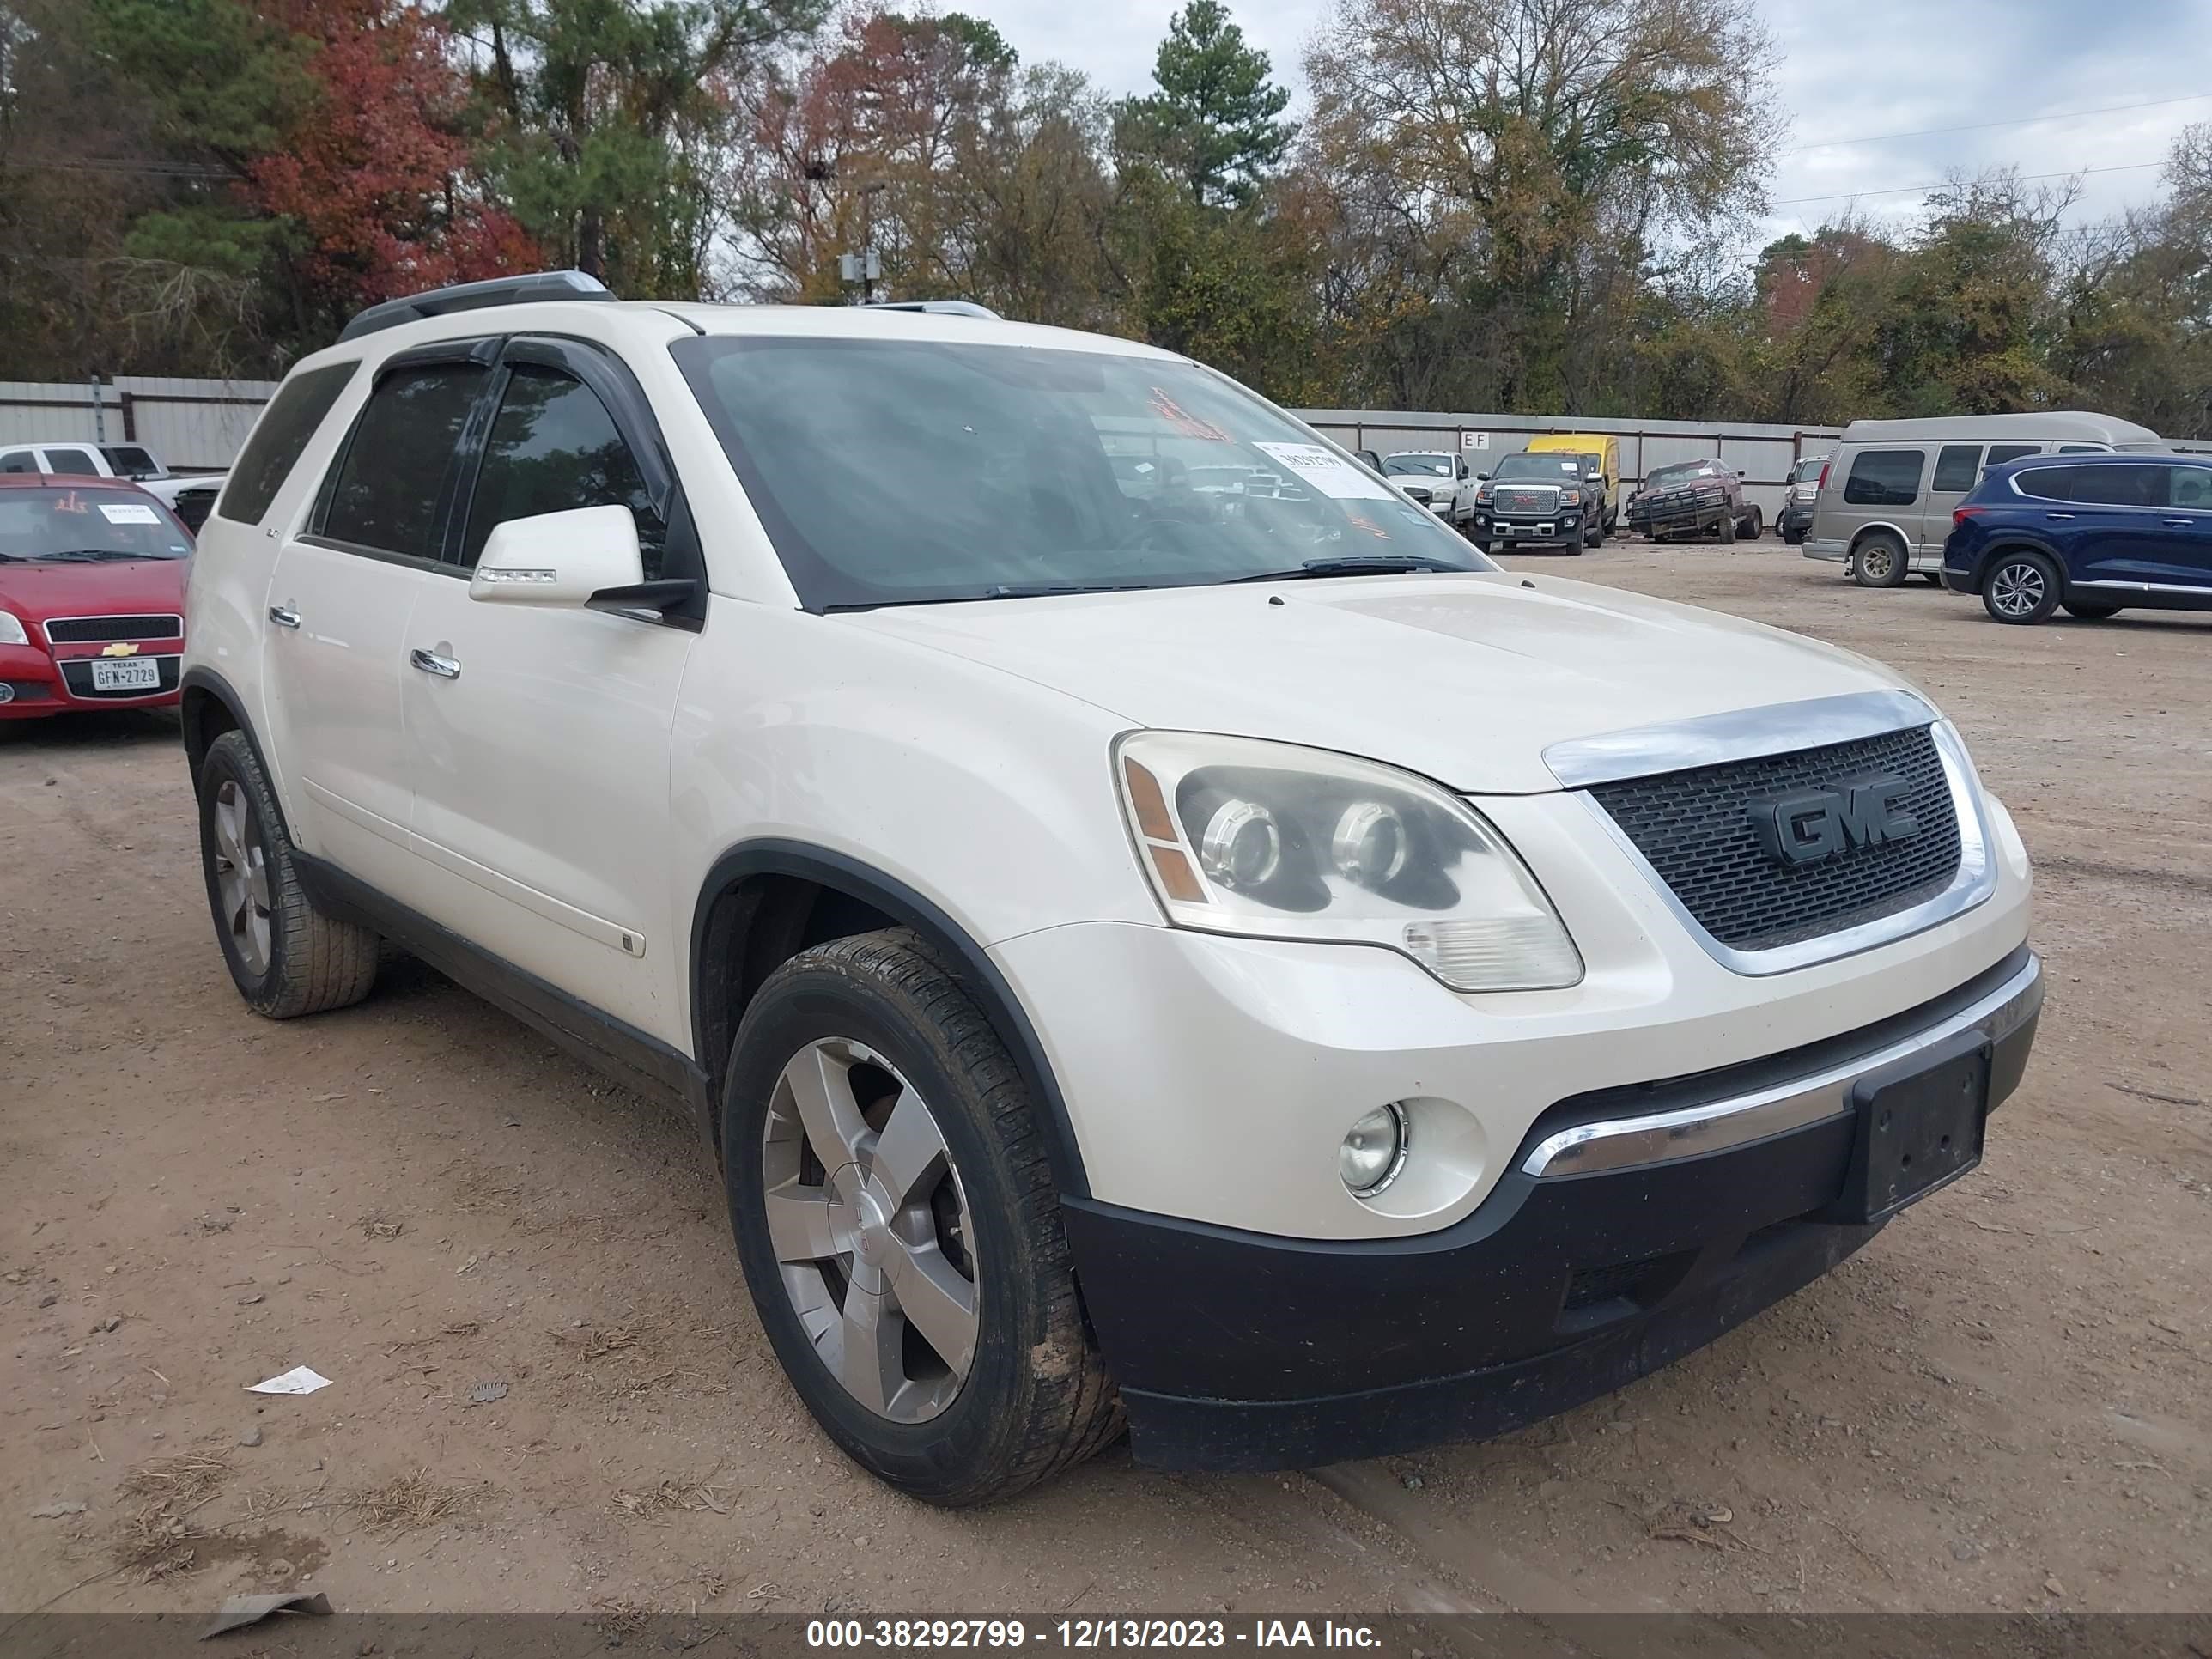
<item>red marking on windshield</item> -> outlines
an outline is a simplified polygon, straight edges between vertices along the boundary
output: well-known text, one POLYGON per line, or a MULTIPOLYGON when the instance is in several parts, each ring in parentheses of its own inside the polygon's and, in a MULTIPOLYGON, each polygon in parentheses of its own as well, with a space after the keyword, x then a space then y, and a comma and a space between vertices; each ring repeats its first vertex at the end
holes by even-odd
POLYGON ((80 514, 89 514, 92 507, 76 490, 71 490, 54 499, 53 510, 57 513, 65 513, 80 514))
POLYGON ((1347 511, 1347 520, 1353 526, 1365 531, 1377 538, 1387 540, 1391 538, 1389 532, 1373 520, 1356 511, 1347 511))
POLYGON ((1175 426, 1182 435, 1207 441, 1231 442, 1230 435, 1211 423, 1184 410, 1172 399, 1165 390, 1156 386, 1152 390, 1151 406, 1155 412, 1175 426))

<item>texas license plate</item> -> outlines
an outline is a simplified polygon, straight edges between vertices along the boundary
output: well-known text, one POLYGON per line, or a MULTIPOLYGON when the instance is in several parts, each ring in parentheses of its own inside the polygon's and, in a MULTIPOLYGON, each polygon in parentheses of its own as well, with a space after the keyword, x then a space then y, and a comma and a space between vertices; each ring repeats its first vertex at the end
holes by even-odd
POLYGON ((1965 1173, 1980 1161, 1990 1090, 1990 1049, 1978 1032, 1969 1031, 1942 1045, 1858 1079, 1851 1093, 1858 1117, 1857 1139, 1840 1207, 1843 1218, 1856 1222, 1880 1221, 1965 1173))
POLYGON ((91 665, 93 687, 97 691, 157 690, 161 688, 160 664, 150 659, 113 660, 94 659, 91 665))

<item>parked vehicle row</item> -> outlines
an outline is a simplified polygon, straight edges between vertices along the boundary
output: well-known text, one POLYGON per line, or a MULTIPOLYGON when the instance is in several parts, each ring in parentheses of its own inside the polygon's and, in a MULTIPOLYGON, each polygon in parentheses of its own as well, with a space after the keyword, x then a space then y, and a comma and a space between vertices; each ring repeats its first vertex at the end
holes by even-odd
MULTIPOLYGON (((1781 632, 1613 590, 1501 571, 1387 479, 1261 398, 1174 355, 1121 339, 918 310, 624 304, 563 273, 419 296, 374 309, 294 368, 250 438, 194 559, 184 721, 216 942, 246 1005, 283 1018, 367 995, 385 939, 412 950, 645 1092, 687 1103, 723 1176, 740 1265, 773 1349, 824 1431, 867 1469, 932 1502, 978 1503, 1023 1489, 1129 1431, 1139 1459, 1176 1468, 1299 1467, 1505 1431, 1671 1362, 1826 1272, 1980 1158, 1989 1114, 2019 1083, 2041 1004, 2021 839, 1937 709, 1879 665, 1781 632), (1249 486, 1209 495, 1163 475, 1200 450, 1249 486)), ((1603 532, 1602 451, 1551 453, 1552 526, 1603 532)))

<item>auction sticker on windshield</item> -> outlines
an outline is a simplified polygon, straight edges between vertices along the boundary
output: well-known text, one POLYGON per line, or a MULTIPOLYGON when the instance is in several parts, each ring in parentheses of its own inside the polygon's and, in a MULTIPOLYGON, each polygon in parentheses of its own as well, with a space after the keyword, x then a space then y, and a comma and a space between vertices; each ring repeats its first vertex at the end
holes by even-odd
POLYGON ((1261 441, 1253 446, 1300 477, 1326 496, 1337 499, 1367 499, 1389 501, 1395 497, 1384 483, 1320 445, 1261 441))
POLYGON ((106 520, 112 524, 137 524, 157 525, 161 520, 151 507, 137 503, 117 504, 101 504, 99 509, 106 520))

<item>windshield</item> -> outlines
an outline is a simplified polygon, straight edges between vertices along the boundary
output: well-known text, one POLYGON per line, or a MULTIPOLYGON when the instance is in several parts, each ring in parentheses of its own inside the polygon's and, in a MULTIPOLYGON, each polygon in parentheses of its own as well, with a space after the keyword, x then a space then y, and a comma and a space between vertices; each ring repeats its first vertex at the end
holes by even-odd
POLYGON ((142 493, 83 488, 0 489, 0 561, 82 562, 183 558, 191 551, 190 536, 156 501, 142 493))
POLYGON ((995 344, 757 336, 694 337, 672 348, 805 605, 812 610, 1018 596, 1041 592, 1193 585, 1289 573, 1343 560, 1385 569, 1410 563, 1462 570, 1496 569, 1462 539, 1261 399, 1214 373, 1175 360, 995 344), (854 457, 864 458, 865 479, 854 484, 854 457))
POLYGON ((1647 488, 1663 489, 1719 476, 1720 469, 1717 463, 1711 461, 1698 461, 1662 467, 1651 473, 1646 481, 1647 488))
POLYGON ((1816 479, 1827 458, 1824 456, 1813 456, 1802 459, 1796 470, 1795 479, 1799 482, 1809 482, 1816 479))
POLYGON ((1549 483, 1579 482, 1583 469, 1577 456, 1553 453, 1521 452, 1501 458, 1492 475, 1492 481, 1533 479, 1549 483))
POLYGON ((1443 453, 1407 453, 1393 454, 1385 459, 1383 469, 1387 476, 1440 476, 1449 477, 1454 475, 1452 458, 1443 453))

